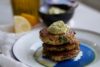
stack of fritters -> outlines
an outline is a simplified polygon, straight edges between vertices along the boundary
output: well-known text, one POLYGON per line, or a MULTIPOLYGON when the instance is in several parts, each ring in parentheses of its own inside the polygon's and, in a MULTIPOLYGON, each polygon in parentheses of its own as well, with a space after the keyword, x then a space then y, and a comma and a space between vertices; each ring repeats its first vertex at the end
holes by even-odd
POLYGON ((40 33, 40 37, 43 42, 42 46, 43 44, 43 55, 47 57, 52 60, 57 61, 61 61, 73 58, 76 56, 77 56, 77 55, 79 52, 80 51, 79 46, 80 43, 79 42, 75 37, 75 32, 74 32, 70 30, 65 33, 59 34, 52 34, 48 32, 47 28, 45 28, 41 30, 40 33))

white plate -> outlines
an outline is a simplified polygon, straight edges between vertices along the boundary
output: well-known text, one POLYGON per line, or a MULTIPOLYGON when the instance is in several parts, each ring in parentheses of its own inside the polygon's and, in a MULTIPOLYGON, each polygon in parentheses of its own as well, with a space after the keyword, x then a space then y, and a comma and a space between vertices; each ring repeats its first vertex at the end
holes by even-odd
MULTIPOLYGON (((34 31, 26 35, 25 35, 18 40, 13 47, 13 52, 16 58, 20 61, 26 64, 27 65, 31 66, 32 67, 45 67, 36 62, 33 56, 34 53, 38 47, 42 46, 41 43, 42 43, 39 37, 39 31, 40 29, 37 30, 34 30, 34 31)), ((99 46, 100 42, 100 34, 95 32, 81 29, 74 29, 76 32, 77 33, 76 36, 78 38, 82 41, 81 42, 89 44, 88 45, 86 45, 91 47, 95 50, 96 56, 96 57, 95 61, 91 64, 86 67, 98 67, 100 64, 100 44, 99 46)))

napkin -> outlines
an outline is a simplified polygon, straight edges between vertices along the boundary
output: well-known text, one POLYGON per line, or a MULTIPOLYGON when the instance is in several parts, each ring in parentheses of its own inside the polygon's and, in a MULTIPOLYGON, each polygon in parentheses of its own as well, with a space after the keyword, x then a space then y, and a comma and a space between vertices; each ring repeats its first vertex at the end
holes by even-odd
POLYGON ((13 59, 2 54, 0 54, 0 67, 29 67, 24 64, 20 62, 18 62, 13 59))
POLYGON ((0 53, 5 54, 3 55, 8 55, 8 53, 11 48, 13 44, 17 39, 15 35, 13 33, 12 35, 5 32, 0 31, 0 53))
POLYGON ((11 53, 11 49, 14 44, 18 38, 25 34, 24 32, 24 34, 20 34, 8 33, 0 31, 0 67, 26 67, 28 66, 20 62, 15 60, 12 56, 11 53))

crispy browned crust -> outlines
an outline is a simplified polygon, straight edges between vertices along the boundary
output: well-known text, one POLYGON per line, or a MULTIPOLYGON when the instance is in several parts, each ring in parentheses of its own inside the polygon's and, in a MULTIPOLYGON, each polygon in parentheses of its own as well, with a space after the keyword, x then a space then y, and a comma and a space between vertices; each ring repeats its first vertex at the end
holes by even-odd
POLYGON ((75 32, 71 31, 71 30, 66 32, 66 33, 55 35, 48 32, 46 28, 45 28, 41 30, 40 33, 40 37, 43 42, 47 44, 56 45, 61 45, 66 43, 70 41, 74 38, 75 32))
POLYGON ((43 51, 43 55, 50 59, 54 61, 61 61, 71 59, 77 56, 80 50, 78 47, 77 49, 74 49, 69 51, 61 52, 63 53, 57 52, 58 53, 53 52, 49 53, 51 52, 47 52, 43 51))
POLYGON ((61 45, 51 45, 43 43, 43 49, 49 51, 58 51, 71 50, 77 47, 79 47, 80 44, 79 41, 75 39, 76 40, 72 43, 68 43, 61 45))

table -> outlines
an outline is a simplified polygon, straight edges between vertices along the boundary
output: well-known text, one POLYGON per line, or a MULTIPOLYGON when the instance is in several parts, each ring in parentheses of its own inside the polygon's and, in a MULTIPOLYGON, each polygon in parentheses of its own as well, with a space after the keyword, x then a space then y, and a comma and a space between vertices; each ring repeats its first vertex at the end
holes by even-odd
POLYGON ((85 4, 80 3, 75 12, 75 14, 73 18, 74 22, 72 23, 71 24, 72 27, 78 28, 91 30, 97 32, 99 32, 100 34, 100 12, 94 9, 89 7, 90 6, 83 5, 85 4))

